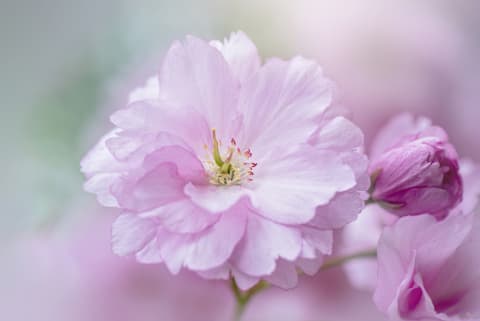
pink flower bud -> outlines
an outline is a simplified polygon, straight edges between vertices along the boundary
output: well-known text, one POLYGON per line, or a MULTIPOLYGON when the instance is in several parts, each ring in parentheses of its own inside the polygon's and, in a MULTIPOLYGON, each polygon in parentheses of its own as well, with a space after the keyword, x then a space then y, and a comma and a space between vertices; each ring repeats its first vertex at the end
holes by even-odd
POLYGON ((397 216, 414 215, 429 213, 439 219, 444 218, 450 210, 461 201, 463 189, 461 177, 459 173, 458 156, 453 146, 449 143, 446 133, 439 127, 425 126, 425 119, 424 124, 416 133, 410 129, 405 136, 397 132, 397 138, 389 148, 383 150, 383 153, 373 158, 369 169, 372 179, 371 198, 397 216))

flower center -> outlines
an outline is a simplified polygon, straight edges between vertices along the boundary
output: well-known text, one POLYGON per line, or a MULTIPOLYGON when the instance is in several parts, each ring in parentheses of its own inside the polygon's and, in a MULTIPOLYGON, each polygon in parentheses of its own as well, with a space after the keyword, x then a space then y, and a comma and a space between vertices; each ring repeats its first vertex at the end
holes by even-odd
MULTIPOLYGON (((213 150, 209 152, 204 164, 207 173, 209 177, 209 183, 216 185, 239 185, 245 182, 252 181, 253 169, 257 164, 249 161, 252 155, 250 149, 242 150, 238 147, 234 138, 231 139, 229 145, 223 148, 221 143, 216 136, 216 130, 212 128, 213 146, 213 150)), ((208 150, 208 146, 204 147, 208 150)))

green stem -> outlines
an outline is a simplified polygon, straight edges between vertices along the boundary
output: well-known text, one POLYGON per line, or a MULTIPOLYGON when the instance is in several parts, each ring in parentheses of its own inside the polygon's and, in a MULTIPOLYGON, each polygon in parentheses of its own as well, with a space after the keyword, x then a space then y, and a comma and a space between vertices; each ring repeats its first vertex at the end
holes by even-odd
POLYGON ((375 258, 377 254, 376 249, 371 249, 373 250, 369 250, 363 251, 349 255, 345 256, 337 257, 332 258, 324 262, 321 268, 321 272, 341 265, 349 261, 360 258, 375 258))
POLYGON ((240 290, 234 278, 232 276, 231 281, 231 287, 233 292, 236 299, 236 303, 235 320, 240 321, 246 306, 253 296, 263 290, 269 287, 269 285, 267 282, 263 281, 258 282, 257 284, 247 291, 244 292, 240 290))
MULTIPOLYGON (((244 311, 247 305, 253 296, 265 289, 269 287, 269 285, 267 282, 263 281, 258 282, 257 284, 247 291, 242 291, 238 286, 234 278, 232 276, 231 281, 231 287, 233 292, 236 299, 236 303, 235 320, 240 321, 244 311)), ((320 270, 323 271, 336 267, 340 266, 345 263, 352 260, 360 258, 372 258, 376 257, 377 253, 375 249, 364 251, 345 256, 332 258, 324 262, 320 270)))

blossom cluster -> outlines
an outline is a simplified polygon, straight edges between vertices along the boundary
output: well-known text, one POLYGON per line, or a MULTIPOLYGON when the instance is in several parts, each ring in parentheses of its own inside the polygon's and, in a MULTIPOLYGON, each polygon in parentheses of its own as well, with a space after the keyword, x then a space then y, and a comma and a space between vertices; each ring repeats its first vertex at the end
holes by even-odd
POLYGON ((480 177, 475 165, 459 158, 445 131, 425 118, 416 118, 407 114, 395 118, 379 133, 367 157, 362 133, 338 104, 335 87, 314 61, 298 56, 288 60, 272 58, 262 62, 254 44, 243 32, 236 32, 223 41, 208 42, 190 35, 183 41, 173 43, 163 59, 160 69, 145 85, 131 92, 127 106, 115 112, 110 118, 114 126, 81 161, 81 168, 86 177, 85 190, 96 194, 102 206, 117 208, 120 215, 113 224, 112 246, 115 254, 132 257, 140 263, 163 263, 173 275, 187 269, 207 279, 231 279, 239 289, 247 291, 264 282, 287 289, 296 286, 300 274, 314 275, 337 255, 333 236, 343 231, 345 249, 365 242, 375 250, 378 244, 377 258, 362 266, 345 266, 352 279, 360 274, 372 276, 368 283, 375 289, 374 302, 393 320, 478 320, 480 316, 480 274, 477 269, 480 223, 476 208, 480 177), (368 215, 368 223, 359 227, 368 215))

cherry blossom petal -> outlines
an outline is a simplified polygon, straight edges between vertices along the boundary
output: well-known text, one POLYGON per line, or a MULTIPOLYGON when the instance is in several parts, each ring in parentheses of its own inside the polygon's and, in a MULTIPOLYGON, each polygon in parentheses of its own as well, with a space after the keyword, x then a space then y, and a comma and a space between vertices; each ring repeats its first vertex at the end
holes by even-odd
POLYGON ((283 225, 274 223, 250 212, 248 216, 248 220, 245 234, 235 251, 232 258, 232 262, 240 271, 252 276, 270 275, 275 269, 277 258, 283 258, 287 260, 292 261, 296 259, 300 253, 301 249, 301 232, 283 225))
POLYGON ((269 60, 259 71, 242 89, 238 108, 244 113, 244 126, 239 140, 246 147, 250 147, 259 161, 265 156, 265 146, 272 148, 280 146, 285 149, 307 141, 310 136, 315 132, 318 126, 317 118, 326 110, 331 101, 331 83, 324 78, 318 65, 313 62, 300 57, 297 57, 289 61, 274 59, 269 60))
POLYGON ((175 42, 167 53, 162 66, 159 79, 160 87, 160 97, 170 103, 179 106, 187 106, 196 110, 205 117, 210 127, 217 128, 220 137, 225 137, 229 138, 233 136, 230 132, 231 122, 237 115, 235 108, 238 95, 238 83, 233 76, 230 67, 220 52, 201 39, 190 36, 183 43, 175 42))
POLYGON ((260 68, 260 58, 256 47, 246 34, 240 31, 231 34, 229 38, 225 39, 223 43, 219 41, 213 41, 209 43, 219 50, 229 64, 233 74, 240 82, 241 84, 245 84, 249 78, 253 76, 260 68))
POLYGON ((343 164, 336 159, 335 154, 315 150, 311 148, 303 148, 297 152, 271 162, 263 166, 259 164, 256 176, 254 191, 251 195, 252 205, 264 216, 276 222, 287 224, 301 224, 310 221, 315 215, 317 207, 326 204, 339 192, 347 190, 355 185, 355 178, 350 167, 343 164))

